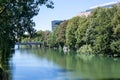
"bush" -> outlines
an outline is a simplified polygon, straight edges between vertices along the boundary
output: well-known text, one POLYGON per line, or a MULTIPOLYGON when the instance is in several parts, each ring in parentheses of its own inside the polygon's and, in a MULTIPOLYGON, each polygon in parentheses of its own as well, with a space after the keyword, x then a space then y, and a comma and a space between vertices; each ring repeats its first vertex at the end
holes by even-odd
POLYGON ((80 54, 93 54, 94 52, 92 48, 91 49, 91 45, 83 45, 82 48, 81 46, 77 52, 80 54))
POLYGON ((116 41, 113 41, 110 46, 111 50, 115 53, 120 54, 120 40, 116 41))

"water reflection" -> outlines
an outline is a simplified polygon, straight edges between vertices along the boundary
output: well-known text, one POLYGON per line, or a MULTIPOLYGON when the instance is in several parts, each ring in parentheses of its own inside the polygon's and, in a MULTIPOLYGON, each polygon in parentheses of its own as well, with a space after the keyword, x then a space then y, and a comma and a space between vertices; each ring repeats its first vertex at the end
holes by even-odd
POLYGON ((65 54, 56 50, 48 49, 22 49, 18 50, 15 50, 15 54, 13 54, 12 59, 10 54, 8 57, 9 58, 2 58, 1 61, 2 68, 5 70, 5 75, 6 75, 4 80, 72 80, 91 79, 111 79, 119 79, 120 77, 120 68, 119 70, 120 64, 120 59, 118 58, 112 58, 104 57, 92 56, 94 57, 86 56, 82 56, 78 57, 74 52, 67 54, 65 54))
POLYGON ((10 51, 12 50, 7 50, 6 53, 0 53, 0 80, 12 80, 11 71, 11 70, 10 66, 9 61, 12 56, 12 55, 14 52, 14 50, 10 51))
MULTIPOLYGON (((120 60, 119 58, 113 59, 115 58, 101 57, 95 56, 91 58, 90 56, 80 57, 75 56, 77 55, 73 55, 76 53, 70 54, 72 53, 68 54, 61 53, 57 51, 49 49, 42 49, 38 50, 30 50, 30 52, 38 56, 40 57, 38 58, 44 58, 53 63, 58 65, 58 66, 62 68, 62 70, 58 70, 59 73, 59 71, 63 73, 67 72, 71 72, 71 74, 69 74, 69 77, 72 79, 116 79, 120 78, 120 68, 119 70, 120 64, 120 60)), ((29 53, 29 50, 28 51, 29 53)))
POLYGON ((47 53, 46 52, 46 50, 44 51, 39 50, 35 50, 36 49, 33 50, 16 50, 15 54, 16 52, 17 54, 16 53, 12 59, 11 58, 12 63, 13 61, 14 67, 15 68, 12 73, 13 77, 13 80, 34 80, 32 79, 37 80, 66 80, 64 79, 69 78, 70 80, 69 75, 69 73, 72 71, 68 70, 62 68, 58 65, 54 63, 54 62, 49 59, 49 60, 43 55, 46 54, 49 54, 47 53), (39 56, 38 53, 40 51, 40 53, 41 51, 40 55, 42 56, 39 56), (35 53, 34 52, 34 50, 37 52, 37 54, 35 53), (41 53, 42 53, 43 54, 41 55, 41 53), (43 52, 45 53, 43 53, 42 52, 43 52))
POLYGON ((45 57, 50 61, 52 61, 57 64, 63 68, 68 70, 72 70, 73 71, 71 76, 75 78, 90 79, 114 79, 118 78, 116 79, 120 78, 120 68, 119 70, 120 64, 120 60, 119 58, 113 59, 115 58, 101 57, 95 56, 91 58, 88 58, 91 56, 81 57, 77 57, 76 55, 72 55, 68 54, 69 55, 65 55, 62 53, 58 53, 58 51, 45 50, 45 54, 42 54, 39 50, 38 52, 34 51, 32 52, 38 55, 40 57, 45 57))

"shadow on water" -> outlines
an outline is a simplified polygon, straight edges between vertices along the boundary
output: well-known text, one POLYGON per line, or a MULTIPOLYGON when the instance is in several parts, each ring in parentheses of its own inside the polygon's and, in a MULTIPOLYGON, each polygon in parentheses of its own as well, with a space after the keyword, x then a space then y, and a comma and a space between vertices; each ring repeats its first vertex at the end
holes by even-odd
POLYGON ((10 66, 9 61, 12 56, 14 52, 14 50, 10 50, 6 51, 6 53, 0 53, 0 80, 12 80, 11 71, 9 70, 11 70, 10 66))

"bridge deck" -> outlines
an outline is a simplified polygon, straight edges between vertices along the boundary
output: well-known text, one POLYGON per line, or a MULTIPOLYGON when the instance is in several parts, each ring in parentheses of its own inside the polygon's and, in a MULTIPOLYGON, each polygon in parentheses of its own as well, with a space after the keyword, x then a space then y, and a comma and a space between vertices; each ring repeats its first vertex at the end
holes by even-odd
POLYGON ((25 42, 21 43, 17 42, 16 45, 40 45, 44 43, 42 42, 25 42))

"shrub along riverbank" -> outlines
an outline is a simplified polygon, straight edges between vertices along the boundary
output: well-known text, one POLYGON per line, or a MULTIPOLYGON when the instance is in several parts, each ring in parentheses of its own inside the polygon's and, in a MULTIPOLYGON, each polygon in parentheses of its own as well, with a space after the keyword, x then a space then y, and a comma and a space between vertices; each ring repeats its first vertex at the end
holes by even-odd
MULTIPOLYGON (((71 18, 72 19, 67 20, 60 24, 61 25, 56 26, 56 28, 53 32, 47 31, 38 31, 35 36, 31 38, 31 41, 38 41, 45 42, 45 46, 52 47, 57 47, 61 46, 62 47, 65 45, 70 48, 70 49, 75 50, 79 53, 86 54, 100 54, 112 56, 120 56, 120 5, 116 5, 118 6, 114 6, 111 8, 98 8, 94 9, 88 17, 83 16, 79 17, 79 16, 71 18)), ((24 37, 22 41, 26 41, 26 37, 25 39, 24 37)))

